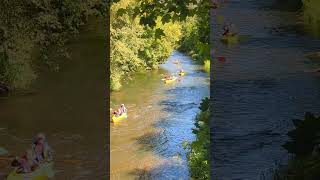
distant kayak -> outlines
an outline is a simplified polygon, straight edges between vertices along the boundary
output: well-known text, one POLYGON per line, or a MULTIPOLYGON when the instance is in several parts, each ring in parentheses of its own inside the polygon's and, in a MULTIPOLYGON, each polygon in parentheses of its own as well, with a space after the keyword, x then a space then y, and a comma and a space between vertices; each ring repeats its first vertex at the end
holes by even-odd
POLYGON ((7 180, 48 180, 49 178, 53 178, 54 174, 53 169, 53 162, 48 162, 40 165, 34 172, 28 173, 18 173, 15 171, 13 171, 8 175, 7 180))
POLYGON ((173 77, 172 79, 161 79, 167 84, 172 83, 176 81, 177 77, 173 77))
POLYGON ((237 35, 223 35, 221 39, 222 41, 228 43, 233 43, 231 44, 236 43, 239 41, 239 36, 237 35))
POLYGON ((183 76, 187 73, 184 72, 179 72, 179 76, 183 76))
POLYGON ((115 116, 115 114, 112 118, 112 122, 116 123, 117 122, 118 122, 127 118, 127 113, 124 113, 119 116, 115 116))
POLYGON ((171 62, 174 64, 180 64, 180 61, 178 60, 171 62))

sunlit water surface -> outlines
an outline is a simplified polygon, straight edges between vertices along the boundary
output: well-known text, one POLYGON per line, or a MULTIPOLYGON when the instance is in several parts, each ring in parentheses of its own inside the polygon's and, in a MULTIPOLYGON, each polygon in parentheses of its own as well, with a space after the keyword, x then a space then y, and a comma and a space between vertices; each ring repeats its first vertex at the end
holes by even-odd
POLYGON ((186 151, 182 146, 182 141, 190 141, 194 140, 194 136, 191 131, 194 126, 194 118, 199 111, 198 107, 202 98, 209 95, 209 78, 207 74, 201 71, 201 66, 197 65, 187 56, 179 52, 174 52, 165 64, 161 65, 160 69, 155 71, 137 74, 123 86, 121 91, 111 93, 111 108, 118 108, 120 104, 124 103, 128 110, 128 119, 116 124, 110 122, 110 135, 111 179, 170 179, 189 179, 189 171, 186 159, 186 151), (173 64, 173 61, 179 59, 182 65, 187 74, 176 82, 171 84, 164 84, 161 80, 163 74, 171 73, 175 73, 179 70, 177 65, 173 64))

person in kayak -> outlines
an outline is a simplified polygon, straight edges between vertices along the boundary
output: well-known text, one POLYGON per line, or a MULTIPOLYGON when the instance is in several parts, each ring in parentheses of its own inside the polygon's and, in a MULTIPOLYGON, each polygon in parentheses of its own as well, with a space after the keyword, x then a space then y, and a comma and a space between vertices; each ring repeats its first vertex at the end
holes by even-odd
POLYGON ((165 75, 164 78, 164 80, 170 80, 174 78, 174 76, 172 75, 165 75))
POLYGON ((120 108, 121 114, 128 112, 127 111, 127 110, 124 104, 121 104, 120 108))
POLYGON ((49 146, 47 141, 45 135, 41 133, 39 133, 34 140, 33 144, 32 145, 32 149, 35 155, 35 160, 38 164, 49 161, 52 161, 53 157, 52 156, 52 150, 50 146, 49 146))
POLYGON ((35 170, 38 165, 35 161, 35 156, 31 149, 27 150, 23 156, 19 158, 17 157, 12 161, 11 166, 16 169, 14 170, 18 173, 29 173, 35 170))
POLYGON ((227 36, 230 35, 230 29, 228 25, 225 25, 223 28, 224 31, 223 36, 227 36))
POLYGON ((223 36, 233 36, 237 34, 234 24, 230 24, 228 25, 224 25, 223 29, 224 31, 223 36))
POLYGON ((120 108, 118 110, 113 112, 113 116, 114 115, 117 117, 121 116, 122 114, 127 112, 127 110, 125 106, 123 105, 125 104, 121 104, 120 108))

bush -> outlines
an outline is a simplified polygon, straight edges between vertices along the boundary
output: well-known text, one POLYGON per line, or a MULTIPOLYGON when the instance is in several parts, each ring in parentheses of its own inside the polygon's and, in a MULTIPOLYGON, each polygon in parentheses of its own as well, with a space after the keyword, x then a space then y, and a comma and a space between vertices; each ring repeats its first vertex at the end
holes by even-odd
POLYGON ((141 70, 158 68, 159 64, 163 63, 171 54, 174 49, 176 48, 177 44, 181 37, 181 26, 179 22, 174 23, 172 22, 163 23, 160 16, 156 18, 154 28, 147 25, 142 25, 140 22, 142 17, 139 14, 135 15, 136 4, 134 0, 121 0, 118 2, 112 4, 110 17, 111 25, 110 29, 111 33, 111 63, 110 61, 111 69, 111 90, 118 90, 121 86, 121 79, 125 76, 129 76, 132 72, 136 72, 141 70))
POLYGON ((197 115, 195 124, 196 128, 192 130, 194 131, 193 132, 196 136, 196 140, 192 142, 189 146, 188 161, 190 169, 191 177, 195 179, 203 180, 207 180, 210 179, 210 166, 209 162, 210 144, 210 117, 209 98, 204 98, 199 109, 202 111, 197 115))
POLYGON ((49 52, 61 56, 67 56, 67 52, 65 48, 65 44, 72 36, 77 34, 81 25, 87 23, 88 17, 94 15, 105 15, 106 2, 101 0, 48 0, 44 1, 40 0, 18 0, 12 1, 4 0, 0 2, 0 81, 10 85, 13 88, 25 88, 29 86, 32 81, 36 78, 35 67, 37 63, 34 61, 35 55, 40 55, 41 63, 46 64, 53 64, 52 59, 50 63, 48 58, 49 52))
POLYGON ((312 114, 308 112, 304 114, 306 115, 305 116, 304 120, 294 119, 293 122, 294 126, 295 124, 295 129, 288 132, 288 136, 292 139, 283 146, 288 152, 300 157, 303 156, 308 156, 313 150, 314 146, 320 143, 320 117, 316 117, 312 114))

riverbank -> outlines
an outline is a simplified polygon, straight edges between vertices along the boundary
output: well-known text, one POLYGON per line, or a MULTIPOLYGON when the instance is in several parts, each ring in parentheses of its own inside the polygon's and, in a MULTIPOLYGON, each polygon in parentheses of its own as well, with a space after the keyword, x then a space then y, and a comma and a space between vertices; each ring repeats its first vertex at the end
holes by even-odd
POLYGON ((111 93, 111 107, 117 107, 122 103, 126 104, 128 111, 128 118, 117 124, 110 123, 111 179, 130 179, 148 177, 154 179, 177 179, 177 177, 184 179, 189 179, 190 175, 187 159, 187 151, 182 147, 182 142, 187 141, 192 142, 195 137, 191 130, 194 128, 194 119, 199 110, 199 104, 202 98, 209 95, 209 78, 207 74, 202 71, 202 67, 189 57, 180 52, 175 51, 159 69, 145 73, 136 73, 132 79, 123 84, 123 89, 111 93), (187 74, 174 83, 170 84, 164 84, 161 80, 163 74, 173 73, 177 73, 179 67, 174 63, 178 58, 187 74))
POLYGON ((210 161, 209 155, 210 153, 210 106, 210 98, 203 98, 199 108, 201 111, 197 115, 195 119, 195 127, 192 132, 195 134, 196 138, 193 142, 185 144, 185 148, 189 150, 187 155, 188 159, 188 163, 190 168, 191 178, 199 180, 210 180, 210 163, 214 163, 210 161))

